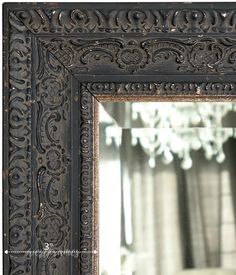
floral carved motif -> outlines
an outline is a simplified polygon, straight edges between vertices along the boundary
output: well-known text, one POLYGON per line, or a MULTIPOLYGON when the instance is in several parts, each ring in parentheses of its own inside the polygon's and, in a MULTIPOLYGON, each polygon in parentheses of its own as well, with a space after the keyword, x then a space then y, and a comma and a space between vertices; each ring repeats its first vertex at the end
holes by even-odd
POLYGON ((45 92, 43 92, 42 97, 42 101, 47 105, 53 108, 56 108, 62 104, 64 100, 63 91, 63 86, 61 82, 56 82, 54 78, 50 77, 48 77, 44 79, 42 83, 42 87, 43 87, 45 92))

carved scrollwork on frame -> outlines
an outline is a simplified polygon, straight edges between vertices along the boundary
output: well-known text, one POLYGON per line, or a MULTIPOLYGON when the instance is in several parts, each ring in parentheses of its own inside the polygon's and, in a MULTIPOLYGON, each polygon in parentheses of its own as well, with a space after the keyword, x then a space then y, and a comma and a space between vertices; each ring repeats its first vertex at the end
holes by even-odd
MULTIPOLYGON (((60 250, 62 251, 69 250, 70 234, 70 218, 69 209, 70 187, 69 183, 70 179, 70 163, 71 159, 70 138, 70 100, 71 96, 70 83, 70 77, 64 67, 43 47, 39 45, 36 58, 36 93, 35 108, 36 130, 36 149, 37 175, 36 180, 37 184, 35 190, 37 204, 36 217, 36 227, 37 249, 43 249, 45 245, 49 245, 51 250, 55 251, 60 250)), ((41 274, 47 274, 47 266, 48 262, 53 260, 53 272, 59 274, 68 273, 70 257, 65 257, 65 255, 57 255, 49 254, 47 258, 37 258, 37 265, 40 269, 41 274)))
POLYGON ((70 162, 71 155, 70 132, 71 114, 70 105, 71 97, 70 76, 63 66, 39 43, 32 54, 33 38, 29 31, 15 15, 11 13, 9 18, 10 26, 9 53, 9 96, 7 108, 9 123, 7 159, 9 159, 8 168, 8 187, 5 187, 5 198, 9 219, 5 227, 5 235, 8 239, 8 245, 4 247, 6 251, 5 257, 9 262, 8 271, 5 267, 4 274, 35 274, 37 268, 37 274, 66 274, 69 270, 70 257, 66 257, 48 253, 45 258, 42 252, 46 246, 53 250, 68 250, 70 239, 70 216, 69 212, 70 196, 70 162), (36 251, 41 251, 39 255, 34 256, 36 251), (34 71, 32 64, 36 67, 34 71))
POLYGON ((94 192, 93 188, 94 174, 94 149, 93 151, 94 143, 93 137, 94 123, 94 112, 93 103, 94 99, 91 93, 89 93, 87 89, 82 86, 81 88, 80 111, 80 126, 79 124, 80 132, 80 165, 81 169, 80 174, 80 208, 80 251, 82 252, 80 255, 80 270, 81 274, 93 274, 93 260, 95 256, 93 256, 94 242, 94 234, 93 227, 94 215, 93 211, 94 203, 94 192))
POLYGON ((96 96, 106 97, 107 96, 159 96, 163 96, 167 97, 177 96, 181 97, 186 96, 195 96, 197 99, 197 96, 236 96, 236 82, 147 82, 149 83, 141 82, 126 83, 110 82, 95 82, 93 83, 83 83, 84 87, 91 93, 96 96))
POLYGON ((155 72, 161 74, 168 72, 172 74, 211 74, 232 73, 236 73, 236 40, 231 38, 217 38, 213 37, 205 38, 160 38, 138 39, 133 40, 127 39, 114 38, 87 40, 75 39, 69 38, 65 39, 45 39, 41 42, 62 61, 64 65, 73 73, 87 73, 95 71, 98 66, 102 66, 100 72, 110 74, 119 71, 123 73, 129 73, 140 72, 148 74, 155 72))
POLYGON ((32 206, 31 199, 31 155, 32 151, 31 142, 31 124, 30 126, 31 115, 31 38, 25 26, 14 16, 10 16, 9 20, 11 29, 10 34, 9 57, 10 61, 9 72, 9 100, 7 109, 9 120, 9 147, 8 156, 9 160, 8 167, 8 190, 5 190, 8 195, 8 207, 7 209, 9 217, 8 232, 5 232, 5 236, 9 236, 9 241, 8 245, 5 249, 9 251, 9 263, 11 267, 9 274, 31 274, 31 270, 32 258, 25 252, 32 249, 31 236, 32 238, 31 221, 32 206), (18 251, 24 251, 19 254, 18 251))
POLYGON ((97 205, 95 176, 96 172, 96 143, 95 136, 96 99, 131 98, 140 100, 144 98, 173 100, 172 98, 194 99, 199 100, 205 97, 214 99, 223 97, 231 101, 236 96, 236 82, 234 78, 236 74, 236 4, 232 9, 221 5, 214 9, 211 5, 159 4, 130 4, 124 5, 86 4, 30 3, 32 4, 7 5, 4 23, 6 27, 4 38, 7 42, 4 71, 5 103, 5 134, 4 138, 6 163, 4 195, 6 219, 4 234, 5 240, 4 249, 13 253, 5 254, 5 275, 25 274, 30 275, 98 275, 97 255, 92 252, 97 246, 97 227, 96 222, 97 205), (79 257, 75 259, 67 255, 51 253, 73 249, 80 249, 79 257), (46 255, 32 255, 26 251, 44 251, 46 255))
POLYGON ((198 9, 184 8, 180 9, 176 8, 170 9, 148 9, 144 6, 133 9, 118 8, 118 9, 111 8, 99 9, 55 9, 51 6, 44 10, 39 8, 29 11, 24 9, 14 12, 32 32, 39 33, 115 33, 201 33, 232 33, 236 31, 236 11, 228 9, 198 9))

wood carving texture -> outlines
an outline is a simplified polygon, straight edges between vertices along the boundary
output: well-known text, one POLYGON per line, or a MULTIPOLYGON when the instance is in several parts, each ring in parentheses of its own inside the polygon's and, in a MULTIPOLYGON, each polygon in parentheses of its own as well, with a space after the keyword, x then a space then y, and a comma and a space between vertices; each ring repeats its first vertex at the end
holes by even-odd
MULTIPOLYGON (((58 251, 64 251, 69 250, 70 236, 70 212, 69 207, 70 187, 71 137, 70 131, 71 99, 70 77, 68 73, 60 63, 44 48, 39 46, 35 60, 36 71, 35 92, 35 107, 34 111, 36 128, 34 134, 36 134, 35 139, 35 157, 37 169, 35 180, 35 193, 36 221, 36 248, 39 250, 44 250, 48 243, 49 250, 58 251)), ((39 274, 67 274, 69 271, 69 256, 57 254, 57 256, 50 254, 46 257, 36 257, 36 263, 39 274)))
POLYGON ((232 33, 236 31, 236 10, 214 9, 185 9, 149 9, 145 8, 117 9, 82 9, 78 8, 72 9, 44 9, 39 8, 37 9, 16 11, 15 13, 24 23, 30 30, 36 33, 63 33, 67 34, 76 33, 169 33, 173 34, 188 33, 232 33))
POLYGON ((5 249, 12 251, 9 255, 9 274, 32 274, 32 260, 29 254, 25 253, 15 254, 19 251, 23 251, 32 250, 32 199, 31 195, 32 187, 31 175, 32 171, 31 160, 32 153, 31 130, 31 89, 32 85, 31 80, 31 38, 27 30, 28 29, 13 16, 9 18, 11 26, 10 34, 9 57, 9 100, 8 104, 9 116, 9 146, 8 157, 9 161, 8 168, 8 194, 9 194, 7 207, 9 219, 8 245, 5 249))
POLYGON ((5 79, 9 86, 5 91, 6 97, 5 104, 7 113, 5 139, 6 164, 4 193, 6 222, 4 231, 5 235, 5 249, 16 253, 5 254, 5 275, 11 274, 42 275, 97 275, 96 258, 91 252, 94 248, 97 237, 94 230, 95 219, 94 212, 94 129, 95 125, 94 114, 95 98, 132 97, 136 100, 145 96, 164 100, 173 96, 182 97, 186 95, 196 99, 200 95, 213 97, 222 96, 230 100, 236 93, 236 83, 233 78, 236 72, 236 9, 207 8, 203 5, 197 9, 185 8, 161 8, 157 5, 153 8, 123 6, 119 8, 108 6, 91 5, 87 9, 74 2, 74 6, 45 4, 14 5, 9 6, 5 11, 10 11, 9 17, 5 18, 10 29, 6 36, 9 40, 7 49, 9 66, 5 70, 8 74, 5 79), (52 251, 67 250, 71 248, 71 244, 84 252, 80 254, 76 264, 72 266, 71 257, 46 252, 43 257, 19 251, 30 251, 37 250, 52 251), (175 80, 161 81, 133 81, 132 77, 153 75, 161 78, 167 75, 176 76, 175 80), (74 131, 72 124, 79 128, 77 140, 78 146, 72 143, 74 131), (128 82, 113 79, 113 75, 131 76, 128 82), (93 81, 81 81, 80 77, 93 75, 93 81), (78 76, 79 87, 72 88, 72 84, 78 76), (77 203, 78 213, 73 212, 72 201, 77 203), (72 102, 77 104, 78 112, 72 112, 72 102), (77 157, 78 168, 73 163, 72 154, 77 157), (71 176, 79 172, 77 181, 73 182, 71 176), (196 80, 196 76, 206 77, 207 81, 196 80), (102 82, 95 79, 99 76, 104 76, 102 82), (72 152, 72 148, 78 148, 78 152, 72 152), (74 229, 78 223, 78 233, 74 229))
POLYGON ((71 113, 70 109, 71 99, 70 78, 69 74, 61 64, 44 48, 38 43, 33 56, 31 46, 33 39, 26 27, 12 14, 10 20, 11 27, 9 56, 10 60, 10 69, 9 122, 9 199, 9 244, 7 248, 9 252, 9 269, 8 274, 59 274, 63 275, 69 272, 70 257, 56 254, 57 250, 64 251, 69 250, 70 234, 70 182, 71 140, 70 129, 71 113), (44 251, 44 255, 34 254, 38 251, 44 251))
POLYGON ((201 38, 160 38, 138 39, 129 39, 111 38, 87 40, 67 38, 62 38, 44 39, 42 42, 46 47, 50 51, 74 74, 94 73, 98 71, 98 74, 108 74, 123 73, 162 74, 221 74, 230 73, 235 74, 236 70, 236 39, 228 38, 213 38, 215 37, 201 38))
POLYGON ((155 99, 158 95, 162 99, 170 97, 177 96, 180 98, 186 96, 191 96, 197 99, 199 95, 200 96, 223 96, 228 97, 229 100, 231 95, 232 96, 236 94, 236 82, 203 82, 205 83, 197 82, 170 82, 166 83, 162 82, 135 82, 131 83, 107 82, 94 82, 92 83, 82 83, 83 87, 93 95, 105 98, 115 96, 117 97, 122 96, 133 96, 137 98, 137 96, 149 96, 155 99))

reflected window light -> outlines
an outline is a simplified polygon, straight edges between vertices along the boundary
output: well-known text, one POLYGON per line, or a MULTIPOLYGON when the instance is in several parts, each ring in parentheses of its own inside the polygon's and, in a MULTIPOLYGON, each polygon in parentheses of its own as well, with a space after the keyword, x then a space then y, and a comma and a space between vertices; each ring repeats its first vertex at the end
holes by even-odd
POLYGON ((112 274, 117 275, 121 274, 120 260, 121 254, 120 250, 121 220, 116 218, 121 216, 121 190, 120 181, 121 183, 120 167, 119 142, 121 138, 121 130, 116 123, 107 113, 101 105, 99 111, 100 125, 100 131, 101 139, 106 136, 106 145, 103 141, 99 143, 104 145, 99 147, 101 157, 99 161, 99 212, 103 214, 99 216, 99 236, 100 258, 99 256, 100 272, 101 275, 108 275, 112 274), (114 131, 113 136, 117 136, 116 142, 110 141, 110 131, 114 131), (105 148, 108 144, 110 148, 108 153, 105 148))

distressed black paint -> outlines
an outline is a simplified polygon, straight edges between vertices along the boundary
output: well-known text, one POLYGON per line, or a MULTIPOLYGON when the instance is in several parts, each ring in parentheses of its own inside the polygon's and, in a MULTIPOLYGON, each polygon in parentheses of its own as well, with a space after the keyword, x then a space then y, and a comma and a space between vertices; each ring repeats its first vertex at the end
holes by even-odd
POLYGON ((14 251, 39 250, 49 251, 72 250, 85 251, 77 258, 73 257, 49 254, 43 258, 25 253, 15 254, 4 254, 4 274, 24 274, 91 275, 98 274, 97 254, 85 253, 97 249, 98 234, 97 229, 97 195, 95 180, 97 159, 96 152, 96 100, 234 100, 236 93, 236 15, 236 3, 196 4, 159 3, 132 4, 38 3, 24 4, 20 3, 4 4, 4 143, 4 164, 3 169, 4 191, 4 250, 14 251))

